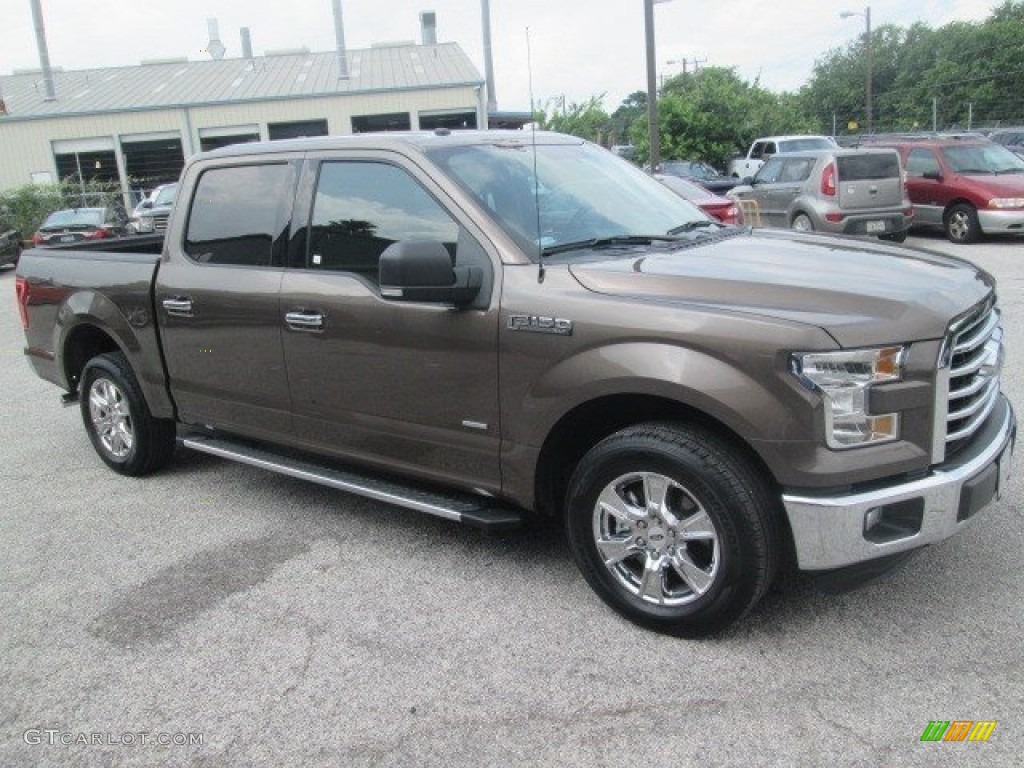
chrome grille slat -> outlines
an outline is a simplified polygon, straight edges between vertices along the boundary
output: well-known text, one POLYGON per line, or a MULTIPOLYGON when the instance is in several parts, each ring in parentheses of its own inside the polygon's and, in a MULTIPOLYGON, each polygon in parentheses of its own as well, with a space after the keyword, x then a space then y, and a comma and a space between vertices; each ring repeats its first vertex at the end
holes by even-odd
POLYGON ((985 318, 981 319, 985 321, 983 325, 979 322, 964 330, 958 335, 957 342, 953 349, 954 356, 966 350, 974 349, 982 345, 987 340, 998 323, 999 317, 998 312, 992 312, 985 318), (968 338, 961 340, 966 334, 971 334, 968 338))
POLYGON ((976 314, 966 318, 951 328, 947 341, 948 356, 948 391, 946 395, 945 442, 947 458, 980 428, 995 407, 1000 389, 998 363, 993 363, 993 355, 1002 342, 1000 314, 992 299, 975 309, 976 314))

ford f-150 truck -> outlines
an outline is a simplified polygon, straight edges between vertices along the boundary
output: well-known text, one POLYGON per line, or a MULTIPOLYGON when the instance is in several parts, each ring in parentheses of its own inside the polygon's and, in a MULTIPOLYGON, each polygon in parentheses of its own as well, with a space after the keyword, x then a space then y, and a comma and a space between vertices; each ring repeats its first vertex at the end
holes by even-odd
POLYGON ((485 528, 515 525, 531 514, 559 519, 584 578, 611 607, 644 626, 684 636, 711 634, 736 620, 762 597, 782 562, 839 582, 882 570, 915 549, 955 534, 1005 488, 1015 433, 1015 414, 1000 390, 1003 334, 993 278, 966 261, 879 243, 810 234, 724 227, 612 153, 578 139, 546 133, 439 132, 319 138, 230 147, 194 157, 186 166, 166 234, 24 252, 15 283, 31 366, 80 406, 86 431, 102 461, 125 475, 144 475, 168 463, 178 444, 485 528))

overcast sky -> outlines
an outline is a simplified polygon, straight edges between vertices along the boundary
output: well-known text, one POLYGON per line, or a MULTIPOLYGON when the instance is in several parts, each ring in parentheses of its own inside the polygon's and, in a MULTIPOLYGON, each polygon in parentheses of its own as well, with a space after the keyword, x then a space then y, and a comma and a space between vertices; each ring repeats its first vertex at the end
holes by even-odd
MULTIPOLYGON (((207 18, 217 18, 228 58, 241 54, 239 28, 250 27, 254 52, 301 47, 323 52, 334 48, 332 0, 166 0, 159 2, 132 0, 41 0, 51 63, 67 70, 137 64, 144 59, 186 56, 193 61, 206 58, 207 18)), ((492 45, 499 110, 529 110, 530 100, 526 39, 532 51, 534 96, 539 106, 562 94, 571 104, 605 93, 604 107, 611 112, 629 93, 646 89, 643 0, 491 0, 492 45)), ((655 6, 658 75, 667 76, 683 71, 683 59, 706 65, 733 67, 747 80, 760 76, 762 84, 774 90, 794 90, 807 81, 815 61, 830 49, 844 46, 864 33, 864 16, 840 19, 840 10, 863 12, 865 6, 841 0, 668 0, 655 6)), ((342 0, 346 44, 351 51, 379 42, 419 40, 419 13, 430 9, 437 14, 438 42, 457 42, 484 74, 480 0, 342 0)), ((952 20, 978 21, 987 17, 1000 0, 871 0, 872 27, 889 23, 904 26, 921 20, 936 28, 952 20)), ((0 0, 0 74, 39 66, 30 0, 0 0)))

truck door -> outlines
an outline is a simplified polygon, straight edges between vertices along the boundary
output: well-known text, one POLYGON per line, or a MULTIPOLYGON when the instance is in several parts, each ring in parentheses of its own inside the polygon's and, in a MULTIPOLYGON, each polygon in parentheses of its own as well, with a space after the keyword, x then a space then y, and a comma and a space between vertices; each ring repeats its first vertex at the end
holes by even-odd
POLYGON ((498 359, 497 355, 498 305, 492 298, 495 271, 481 234, 467 218, 457 214, 441 189, 423 172, 401 157, 371 153, 307 162, 296 210, 309 210, 308 226, 293 244, 282 288, 281 318, 286 363, 292 392, 296 436, 319 452, 350 456, 422 475, 461 481, 467 488, 499 488, 498 359), (487 272, 477 307, 459 310, 442 304, 401 302, 382 298, 378 283, 379 255, 392 243, 405 240, 430 240, 444 243, 456 264, 475 263, 487 272))
POLYGON ((194 167, 181 190, 196 190, 190 199, 179 200, 167 235, 167 255, 158 272, 155 301, 172 395, 184 422, 208 425, 255 437, 274 438, 291 433, 291 408, 282 348, 279 297, 290 214, 300 165, 283 159, 263 158, 258 162, 225 159, 223 165, 194 167))

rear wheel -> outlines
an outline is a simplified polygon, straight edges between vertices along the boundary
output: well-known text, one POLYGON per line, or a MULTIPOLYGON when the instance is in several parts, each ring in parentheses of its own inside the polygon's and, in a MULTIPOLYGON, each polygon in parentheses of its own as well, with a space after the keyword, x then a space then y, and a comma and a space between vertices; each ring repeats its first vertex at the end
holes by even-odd
POLYGON ((809 216, 803 213, 798 213, 793 219, 791 223, 791 229, 804 232, 810 232, 814 231, 814 226, 809 216))
POLYGON ((950 208, 946 213, 944 219, 944 226, 947 237, 951 242, 963 244, 974 243, 980 238, 981 230, 976 210, 970 204, 960 203, 950 208))
POLYGON ((105 463, 119 473, 131 476, 141 476, 157 470, 168 463, 175 449, 175 425, 173 421, 153 418, 136 379, 123 353, 117 352, 94 357, 86 364, 81 381, 81 411, 86 430, 96 451, 105 463))
POLYGON ((776 504, 764 482, 737 450, 708 431, 681 425, 648 424, 622 430, 599 443, 580 462, 571 481, 567 498, 567 532, 574 558, 588 583, 608 605, 626 617, 646 627, 680 636, 697 637, 717 632, 741 616, 762 597, 774 576, 778 556, 776 504))

